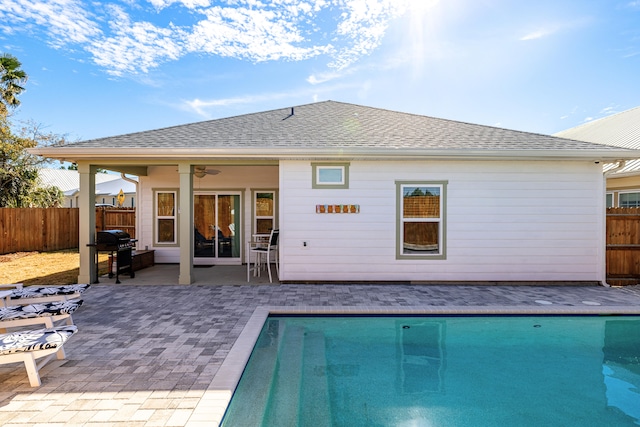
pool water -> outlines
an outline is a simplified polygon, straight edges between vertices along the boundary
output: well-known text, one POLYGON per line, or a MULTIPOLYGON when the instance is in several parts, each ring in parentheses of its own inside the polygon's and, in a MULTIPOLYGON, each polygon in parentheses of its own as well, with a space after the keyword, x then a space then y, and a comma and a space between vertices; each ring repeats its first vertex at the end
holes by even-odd
POLYGON ((640 316, 537 316, 383 317, 318 317, 270 316, 266 322, 221 424, 226 427, 261 426, 346 426, 391 426, 404 427, 433 426, 640 426, 640 316))

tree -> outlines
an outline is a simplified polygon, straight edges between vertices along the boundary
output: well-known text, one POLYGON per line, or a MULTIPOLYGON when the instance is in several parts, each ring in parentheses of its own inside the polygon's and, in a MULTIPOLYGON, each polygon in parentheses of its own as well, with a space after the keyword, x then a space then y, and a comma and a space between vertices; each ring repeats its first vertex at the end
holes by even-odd
POLYGON ((41 164, 45 163, 45 159, 31 154, 26 150, 43 144, 60 143, 61 139, 55 135, 42 133, 37 125, 29 123, 20 129, 18 134, 13 132, 8 117, 0 115, 0 207, 54 207, 60 205, 63 197, 62 191, 57 187, 40 187, 38 177, 38 169, 41 164))
POLYGON ((22 63, 16 58, 9 54, 4 54, 0 56, 0 114, 6 115, 9 108, 15 108, 20 105, 20 101, 18 100, 17 96, 22 93, 25 89, 22 84, 26 83, 28 77, 26 73, 20 69, 22 63))
POLYGON ((27 74, 20 69, 22 63, 10 54, 2 54, 0 58, 0 207, 51 207, 60 205, 63 195, 60 189, 56 187, 43 188, 39 186, 38 175, 38 167, 46 160, 29 153, 28 149, 41 145, 59 144, 64 143, 64 139, 56 135, 43 133, 39 126, 29 123, 25 125, 15 134, 10 119, 9 110, 21 105, 17 97, 25 89, 20 85, 27 81, 27 74))

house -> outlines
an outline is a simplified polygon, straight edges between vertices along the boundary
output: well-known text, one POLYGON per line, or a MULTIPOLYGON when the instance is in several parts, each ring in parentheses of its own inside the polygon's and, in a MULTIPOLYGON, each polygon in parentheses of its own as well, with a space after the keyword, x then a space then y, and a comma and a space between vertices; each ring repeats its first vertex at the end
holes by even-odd
MULTIPOLYGON (((103 173, 96 173, 96 177, 95 204, 107 204, 118 206, 118 194, 123 190, 124 197, 122 206, 131 207, 135 207, 136 183, 129 178, 125 180, 118 175, 103 173)), ((74 170, 43 168, 38 170, 38 175, 41 186, 56 186, 63 192, 64 198, 62 206, 71 208, 78 207, 79 191, 79 176, 78 172, 74 170)))
POLYGON ((84 245, 95 242, 92 208, 96 168, 115 170, 139 176, 137 227, 138 247, 154 248, 157 263, 179 263, 178 284, 192 284, 194 264, 241 264, 247 260, 246 241, 279 228, 280 276, 281 282, 374 281, 407 282, 605 282, 604 197, 603 164, 640 157, 639 151, 332 101, 317 103, 31 150, 38 155, 77 163, 80 174, 80 282, 90 281, 96 271, 91 247, 84 245), (200 234, 214 247, 205 253, 196 249, 200 234))
MULTIPOLYGON (((576 127, 555 134, 555 136, 608 145, 621 148, 640 149, 640 106, 606 117, 586 123, 576 127)), ((640 207, 640 159, 635 159, 624 163, 621 168, 612 166, 608 168, 606 201, 606 207, 640 207)))
POLYGON ((129 177, 123 178, 119 177, 117 179, 97 184, 96 185, 96 203, 107 205, 111 205, 119 207, 127 207, 132 208, 136 206, 135 202, 136 198, 137 184, 137 180, 129 177))

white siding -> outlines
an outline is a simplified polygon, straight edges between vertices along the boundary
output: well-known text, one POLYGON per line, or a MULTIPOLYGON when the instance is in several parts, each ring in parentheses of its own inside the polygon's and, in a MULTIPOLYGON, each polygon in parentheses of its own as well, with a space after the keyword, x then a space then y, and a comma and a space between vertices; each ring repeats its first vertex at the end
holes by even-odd
POLYGON ((601 167, 589 162, 484 162, 480 161, 378 162, 352 161, 349 167, 349 189, 311 189, 311 163, 304 161, 282 161, 280 171, 281 281, 359 281, 364 280, 407 281, 602 281, 603 225, 603 183, 601 167), (447 181, 446 218, 446 260, 396 260, 396 181, 447 181), (315 214, 316 204, 360 204, 360 214, 315 214), (302 241, 309 243, 304 249, 302 241))

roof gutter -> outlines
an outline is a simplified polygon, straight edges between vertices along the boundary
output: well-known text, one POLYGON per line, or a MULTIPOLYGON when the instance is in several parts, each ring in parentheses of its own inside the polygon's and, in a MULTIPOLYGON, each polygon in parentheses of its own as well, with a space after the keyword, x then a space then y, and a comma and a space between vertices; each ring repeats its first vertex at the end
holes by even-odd
POLYGON ((295 149, 271 148, 257 149, 253 147, 244 149, 230 148, 200 148, 151 150, 147 148, 120 148, 116 151, 112 148, 41 147, 28 150, 30 153, 60 160, 108 160, 112 161, 123 160, 131 161, 156 160, 201 159, 205 157, 224 159, 273 159, 277 160, 298 159, 342 159, 346 158, 407 160, 412 159, 454 159, 529 160, 566 160, 615 161, 640 158, 640 150, 617 149, 609 150, 517 150, 449 149, 438 149, 366 148, 359 149, 334 147, 326 148, 301 148, 295 149))

